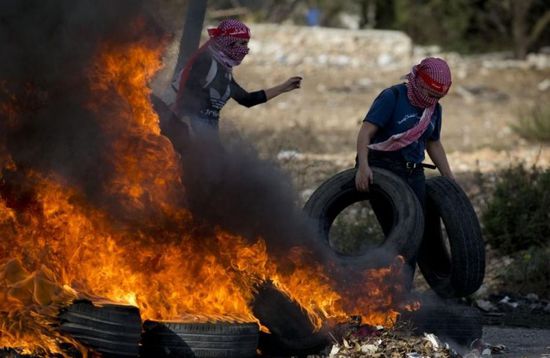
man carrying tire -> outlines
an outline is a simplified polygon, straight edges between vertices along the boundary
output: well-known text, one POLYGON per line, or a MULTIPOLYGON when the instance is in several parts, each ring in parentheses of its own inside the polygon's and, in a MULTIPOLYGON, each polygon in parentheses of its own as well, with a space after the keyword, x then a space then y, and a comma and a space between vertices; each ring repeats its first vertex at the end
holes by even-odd
POLYGON ((442 109, 438 101, 447 94, 451 84, 451 72, 446 62, 442 59, 429 57, 423 60, 406 75, 407 82, 393 86, 382 91, 374 101, 368 112, 358 133, 357 146, 357 169, 355 183, 358 191, 368 191, 373 179, 372 166, 388 169, 406 181, 414 191, 421 204, 425 208, 425 179, 422 162, 425 157, 425 149, 443 176, 454 179, 440 136, 442 117, 442 109))
MULTIPOLYGON (((424 59, 405 76, 408 82, 387 88, 378 95, 367 114, 359 132, 357 142, 357 168, 355 176, 356 191, 369 191, 369 186, 374 181, 371 166, 387 169, 401 178, 411 187, 419 201, 425 217, 425 229, 421 245, 417 253, 409 256, 407 260, 413 274, 417 259, 420 268, 430 286, 442 297, 462 297, 476 291, 483 281, 485 265, 484 245, 478 220, 472 205, 453 177, 440 136, 442 118, 439 100, 447 94, 451 84, 451 74, 447 63, 443 59, 429 57, 424 59), (422 163, 426 151, 443 177, 435 177, 426 182, 423 168, 432 166, 422 163), (445 226, 448 237, 448 249, 440 225, 441 220, 445 226)), ((374 195, 369 199, 386 237, 392 229, 392 213, 388 211, 381 198, 374 195)))
MULTIPOLYGON (((438 58, 425 58, 406 75, 407 82, 393 86, 382 91, 375 100, 367 114, 359 131, 357 142, 357 169, 355 179, 355 186, 358 191, 368 191, 374 177, 371 166, 386 169, 400 177, 411 187, 419 202, 424 213, 426 209, 426 185, 423 162, 425 149, 441 174, 454 180, 440 136, 442 117, 442 109, 438 101, 447 94, 451 84, 451 72, 446 62, 438 58)), ((393 218, 382 198, 373 196, 369 201, 386 237, 388 236, 392 229, 393 218)), ((417 255, 414 253, 406 259, 411 271, 411 283, 416 265, 417 255)))

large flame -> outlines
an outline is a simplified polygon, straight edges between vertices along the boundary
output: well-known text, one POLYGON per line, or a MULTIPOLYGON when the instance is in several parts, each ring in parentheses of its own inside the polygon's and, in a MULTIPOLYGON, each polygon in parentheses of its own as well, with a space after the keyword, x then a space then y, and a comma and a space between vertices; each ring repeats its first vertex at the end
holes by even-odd
MULTIPOLYGON (((389 325, 397 316, 391 288, 384 280, 396 275, 396 267, 359 274, 365 277, 355 293, 337 293, 334 283, 319 264, 308 263, 303 248, 297 248, 290 256, 295 268, 290 272, 279 272, 276 262, 268 257, 265 243, 260 237, 253 243, 222 229, 202 230, 193 216, 184 209, 185 193, 181 180, 182 170, 180 162, 169 141, 160 134, 157 116, 150 103, 148 82, 161 65, 160 56, 163 45, 149 40, 124 46, 104 44, 89 74, 89 84, 94 95, 87 103, 89 110, 104 113, 108 108, 110 115, 101 118, 101 128, 112 140, 105 159, 115 172, 101 185, 113 202, 91 205, 79 188, 69 185, 60 175, 16 168, 0 142, 0 164, 9 178, 3 178, 0 203, 0 347, 16 347, 28 352, 36 351, 58 352, 57 343, 71 341, 48 327, 55 320, 56 310, 76 297, 97 297, 138 306, 143 319, 180 320, 212 320, 257 321, 249 306, 257 284, 269 279, 280 289, 302 305, 317 328, 328 322, 347 320, 350 315, 361 315, 365 323, 389 325), (110 216, 113 206, 120 215, 110 216), (359 294, 362 299, 350 301, 359 294)), ((0 105, 0 111, 12 122, 17 116, 17 98, 0 105)))

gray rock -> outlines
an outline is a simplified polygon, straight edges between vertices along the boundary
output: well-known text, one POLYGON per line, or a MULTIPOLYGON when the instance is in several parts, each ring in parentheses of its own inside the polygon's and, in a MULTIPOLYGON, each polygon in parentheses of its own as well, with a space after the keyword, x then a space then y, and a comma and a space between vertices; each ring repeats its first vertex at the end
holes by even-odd
POLYGON ((498 311, 498 309, 494 304, 489 301, 481 299, 479 299, 475 301, 477 307, 478 307, 484 311, 487 312, 493 312, 498 311))

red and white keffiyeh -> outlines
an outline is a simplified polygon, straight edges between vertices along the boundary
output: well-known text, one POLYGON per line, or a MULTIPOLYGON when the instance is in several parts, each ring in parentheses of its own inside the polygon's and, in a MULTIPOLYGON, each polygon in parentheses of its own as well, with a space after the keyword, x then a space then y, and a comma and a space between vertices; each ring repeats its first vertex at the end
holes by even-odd
POLYGON ((243 23, 235 19, 228 19, 220 22, 218 27, 208 29, 208 33, 210 37, 209 41, 210 45, 209 48, 216 59, 230 68, 239 65, 249 52, 248 46, 235 44, 237 42, 241 40, 248 40, 251 36, 250 29, 243 23))
POLYGON ((418 107, 425 108, 418 123, 413 127, 406 131, 393 135, 385 141, 367 146, 371 149, 382 151, 396 151, 414 142, 423 134, 430 123, 437 103, 439 99, 446 95, 452 83, 450 70, 446 62, 443 59, 430 57, 423 60, 417 65, 413 67, 410 73, 405 76, 408 80, 407 85, 407 96, 412 105, 418 107))

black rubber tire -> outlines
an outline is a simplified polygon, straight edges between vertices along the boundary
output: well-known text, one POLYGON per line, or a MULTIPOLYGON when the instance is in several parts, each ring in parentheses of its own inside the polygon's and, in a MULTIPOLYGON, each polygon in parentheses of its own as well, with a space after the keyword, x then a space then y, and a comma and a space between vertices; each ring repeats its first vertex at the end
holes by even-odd
POLYGON ((115 357, 127 357, 131 356, 136 357, 139 355, 139 344, 141 337, 141 321, 139 309, 133 306, 117 305, 113 304, 95 305, 91 302, 86 300, 76 301, 60 312, 59 316, 60 326, 60 330, 66 334, 76 339, 88 347, 106 356, 115 357))
POLYGON ((426 281, 435 292, 442 297, 463 297, 473 293, 482 285, 485 269, 485 247, 478 218, 469 199, 457 183, 445 177, 435 177, 426 180, 426 227, 423 240, 418 257, 418 265, 426 281), (448 236, 449 254, 441 228, 441 220, 444 225, 448 236))
POLYGON ((356 169, 349 169, 335 175, 322 184, 312 195, 304 206, 304 211, 313 220, 317 234, 324 244, 329 246, 329 231, 335 219, 345 208, 359 201, 369 200, 369 195, 382 195, 391 206, 393 221, 392 227, 382 244, 378 247, 359 256, 347 257, 345 261, 349 264, 353 261, 361 262, 369 267, 389 266, 397 254, 402 255, 406 261, 414 258, 420 245, 424 228, 424 220, 421 206, 412 189, 400 178, 388 170, 372 167, 374 176, 369 193, 358 192, 355 187, 355 177, 356 169))
POLYGON ((141 357, 159 358, 164 357, 225 358, 242 358, 255 357, 259 336, 259 328, 257 323, 230 323, 226 322, 208 323, 189 323, 145 321, 143 326, 144 330, 142 341, 141 357))
POLYGON ((329 340, 328 335, 322 330, 316 331, 308 316, 299 304, 275 287, 271 282, 267 281, 257 288, 254 298, 251 304, 254 315, 258 318, 261 323, 269 329, 270 334, 261 333, 259 347, 263 354, 280 356, 315 354, 326 346, 329 340))

